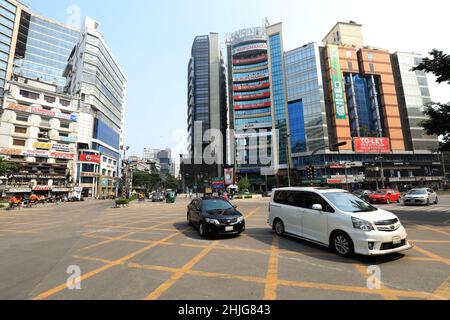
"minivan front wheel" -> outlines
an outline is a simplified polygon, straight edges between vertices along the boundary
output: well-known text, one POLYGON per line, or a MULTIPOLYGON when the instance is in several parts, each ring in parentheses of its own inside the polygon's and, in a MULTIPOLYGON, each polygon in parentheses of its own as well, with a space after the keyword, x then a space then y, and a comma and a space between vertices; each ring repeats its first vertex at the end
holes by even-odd
POLYGON ((284 225, 282 221, 278 219, 275 223, 274 226, 275 233, 279 236, 283 236, 285 232, 284 225))
POLYGON ((350 257, 354 255, 354 246, 352 241, 350 237, 346 233, 340 232, 336 232, 333 236, 331 240, 331 245, 333 250, 339 255, 343 257, 350 257))

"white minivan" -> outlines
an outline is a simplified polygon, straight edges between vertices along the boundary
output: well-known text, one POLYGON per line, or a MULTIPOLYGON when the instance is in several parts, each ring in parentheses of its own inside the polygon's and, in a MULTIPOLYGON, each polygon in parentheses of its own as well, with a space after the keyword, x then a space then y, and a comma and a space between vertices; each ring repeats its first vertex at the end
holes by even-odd
POLYGON ((274 190, 270 201, 268 222, 278 236, 289 235, 304 239, 331 248, 338 254, 347 258, 354 254, 369 255, 384 255, 407 250, 413 247, 407 240, 407 233, 397 216, 387 211, 376 208, 352 194, 344 190, 327 188, 285 188, 274 190))

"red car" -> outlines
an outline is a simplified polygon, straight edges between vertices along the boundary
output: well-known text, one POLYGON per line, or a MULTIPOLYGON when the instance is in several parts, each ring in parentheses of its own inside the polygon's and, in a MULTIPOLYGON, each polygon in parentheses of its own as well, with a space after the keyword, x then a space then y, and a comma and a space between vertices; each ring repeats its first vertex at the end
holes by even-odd
POLYGON ((401 199, 401 196, 399 192, 400 191, 388 189, 383 189, 375 192, 369 196, 369 199, 370 203, 377 204, 388 204, 393 203, 395 202, 400 203, 401 199))

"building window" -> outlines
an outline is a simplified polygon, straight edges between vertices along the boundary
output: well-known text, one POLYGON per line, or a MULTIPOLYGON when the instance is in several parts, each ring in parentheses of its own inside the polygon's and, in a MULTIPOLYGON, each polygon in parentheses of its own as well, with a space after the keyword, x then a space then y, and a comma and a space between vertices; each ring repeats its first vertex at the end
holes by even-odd
POLYGON ((56 98, 54 97, 45 95, 44 98, 45 101, 49 103, 54 103, 56 102, 56 98))
POLYGON ((353 65, 351 61, 348 61, 348 69, 351 71, 353 71, 353 65))
POLYGON ((36 93, 24 90, 20 90, 20 94, 22 97, 30 99, 37 100, 40 98, 40 95, 36 93))
POLYGON ((18 146, 25 147, 26 143, 26 140, 17 139, 13 139, 13 146, 18 146))
POLYGON ((70 105, 70 101, 62 99, 60 99, 60 103, 62 106, 69 107, 70 105))
POLYGON ((62 122, 60 125, 61 128, 69 129, 70 128, 70 124, 68 123, 62 122))
POLYGON ((17 115, 16 117, 16 121, 24 122, 28 122, 28 116, 17 115))
POLYGON ((17 134, 26 134, 27 132, 27 128, 21 127, 15 127, 15 131, 13 131, 17 134))

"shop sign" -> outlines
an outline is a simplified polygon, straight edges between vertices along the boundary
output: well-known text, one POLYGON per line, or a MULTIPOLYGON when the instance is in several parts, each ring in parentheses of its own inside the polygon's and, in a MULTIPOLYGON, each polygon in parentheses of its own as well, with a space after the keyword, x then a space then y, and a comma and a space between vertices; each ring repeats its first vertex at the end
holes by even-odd
POLYGON ((226 186, 234 184, 234 169, 232 168, 226 168, 225 170, 224 168, 225 184, 226 186))
POLYGON ((33 186, 33 191, 50 191, 52 190, 52 186, 35 186, 34 188, 33 186))
POLYGON ((20 111, 30 113, 44 116, 53 118, 57 118, 71 121, 73 122, 77 122, 77 116, 49 110, 47 110, 41 107, 34 106, 34 107, 30 106, 26 106, 14 103, 10 103, 7 107, 7 109, 12 110, 20 111))
POLYGON ((64 159, 71 160, 75 159, 75 154, 66 153, 58 152, 52 152, 41 150, 25 150, 15 149, 4 148, 0 149, 0 154, 7 155, 23 156, 28 157, 40 157, 49 158, 64 159))
POLYGON ((354 138, 354 148, 356 153, 377 153, 375 154, 384 153, 390 153, 391 149, 390 144, 390 139, 388 138, 371 138, 367 137, 369 138, 354 138))
POLYGON ((239 47, 233 50, 232 53, 233 55, 244 52, 256 50, 267 50, 268 46, 267 47, 267 43, 261 43, 257 44, 253 44, 239 47))
POLYGON ((76 141, 76 137, 68 137, 60 136, 60 141, 68 143, 75 143, 76 141))
POLYGON ((70 192, 70 189, 68 188, 60 188, 54 187, 52 190, 52 192, 70 192))
POLYGON ((31 188, 10 188, 8 191, 8 193, 31 193, 31 188))
POLYGON ((54 146, 50 143, 34 142, 32 146, 33 148, 40 149, 44 149, 48 150, 52 149, 52 146, 54 146))
POLYGON ((331 78, 333 93, 334 103, 335 107, 336 119, 345 120, 347 119, 345 101, 344 94, 345 96, 345 91, 343 85, 343 79, 340 62, 339 51, 338 46, 332 45, 328 45, 329 55, 329 59, 331 74, 331 78))
POLYGON ((80 161, 82 162, 86 162, 99 164, 101 163, 101 159, 100 155, 94 154, 87 154, 83 153, 81 154, 80 155, 80 161))
POLYGON ((100 177, 100 174, 99 173, 89 172, 82 172, 81 175, 83 177, 100 177))

